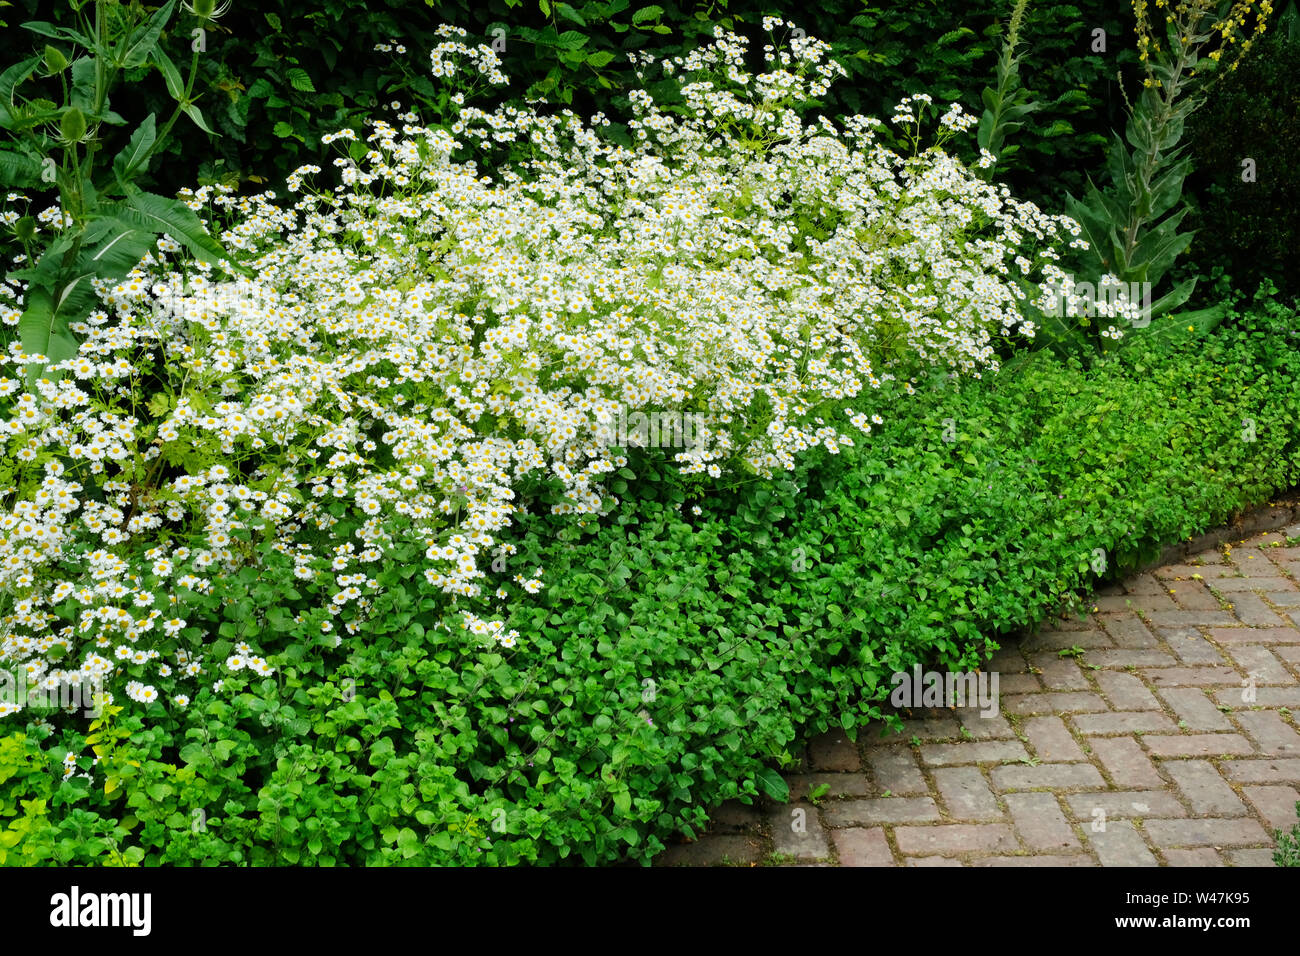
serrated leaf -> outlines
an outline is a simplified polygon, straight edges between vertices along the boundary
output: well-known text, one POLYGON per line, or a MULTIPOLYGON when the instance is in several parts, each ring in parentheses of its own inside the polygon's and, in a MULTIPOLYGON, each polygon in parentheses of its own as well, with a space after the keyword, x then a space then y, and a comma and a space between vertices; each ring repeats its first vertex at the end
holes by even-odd
POLYGON ((94 103, 94 92, 96 73, 95 60, 90 57, 81 57, 72 62, 70 70, 73 82, 70 99, 70 104, 80 108, 88 113, 93 111, 94 103))
POLYGON ((196 257, 213 264, 230 260, 230 256, 207 232, 196 214, 181 202, 150 193, 141 192, 131 196, 112 210, 129 226, 148 231, 155 235, 166 234, 185 245, 196 257))
POLYGON ((657 5, 651 5, 641 8, 632 14, 632 23, 639 25, 650 20, 655 20, 662 16, 664 9, 657 5))
MULTIPOLYGON (((59 314, 54 300, 49 291, 43 288, 28 289, 25 310, 19 320, 18 326, 19 336, 24 352, 30 355, 41 354, 47 359, 46 365, 59 363, 76 355, 79 346, 59 314)), ((27 365, 26 370, 29 389, 45 372, 45 365, 27 365)))
POLYGON ((286 75, 292 88, 300 92, 316 92, 315 88, 309 75, 306 70, 299 67, 295 67, 287 70, 286 75))
POLYGON ((41 163, 27 155, 6 150, 0 152, 0 187, 16 188, 23 189, 37 186, 40 182, 40 178, 42 167, 41 163))
POLYGON ((14 98, 15 88, 31 76, 41 62, 41 57, 34 56, 10 67, 0 74, 0 127, 7 128, 12 121, 12 112, 15 107, 14 98))
POLYGON ((101 245, 93 248, 81 257, 88 271, 94 271, 99 278, 120 279, 129 273, 155 245, 154 234, 134 229, 115 218, 108 221, 113 231, 112 236, 101 245))
POLYGON ((587 25, 586 21, 580 16, 574 8, 567 3, 561 2, 557 2, 554 6, 556 13, 565 18, 585 28, 587 25))

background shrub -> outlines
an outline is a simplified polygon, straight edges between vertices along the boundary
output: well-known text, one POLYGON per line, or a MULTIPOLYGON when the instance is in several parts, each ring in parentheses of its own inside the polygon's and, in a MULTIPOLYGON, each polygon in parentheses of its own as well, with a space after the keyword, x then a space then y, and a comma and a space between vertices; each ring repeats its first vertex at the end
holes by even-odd
POLYGON ((1296 239, 1297 210, 1300 206, 1300 171, 1295 160, 1300 154, 1300 37, 1292 38, 1290 33, 1300 33, 1300 17, 1291 16, 1266 33, 1262 44, 1230 75, 1188 125, 1193 151, 1193 171, 1187 186, 1199 205, 1198 233, 1191 250, 1192 261, 1206 272, 1219 267, 1241 287, 1254 288, 1265 278, 1271 278, 1285 295, 1300 295, 1300 246, 1296 239), (1243 159, 1254 159, 1256 182, 1243 182, 1243 159))

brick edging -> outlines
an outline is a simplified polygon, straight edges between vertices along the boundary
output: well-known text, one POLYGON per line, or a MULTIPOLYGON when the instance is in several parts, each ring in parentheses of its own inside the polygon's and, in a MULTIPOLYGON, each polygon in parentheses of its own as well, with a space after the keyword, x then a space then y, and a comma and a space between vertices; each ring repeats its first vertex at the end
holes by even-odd
POLYGON ((1241 538, 1277 530, 1300 521, 1300 486, 1283 492, 1268 504, 1245 510, 1233 516, 1230 523, 1186 541, 1165 546, 1158 557, 1127 572, 1126 578, 1172 564, 1183 563, 1185 559, 1195 554, 1209 550, 1216 550, 1224 543, 1236 538, 1241 538))
MULTIPOLYGON (((1231 516, 1228 523, 1185 541, 1173 543, 1164 547, 1157 558, 1125 571, 1122 577, 1126 579, 1168 565, 1182 563, 1190 556, 1209 550, 1216 550, 1226 542, 1276 530, 1300 522, 1300 486, 1295 486, 1270 496, 1272 500, 1265 504, 1247 508, 1231 516)), ((1054 620, 1070 617, 1067 603, 1063 603, 1038 622, 1013 628, 999 638, 1000 643, 1020 641, 1029 637, 1054 620)))

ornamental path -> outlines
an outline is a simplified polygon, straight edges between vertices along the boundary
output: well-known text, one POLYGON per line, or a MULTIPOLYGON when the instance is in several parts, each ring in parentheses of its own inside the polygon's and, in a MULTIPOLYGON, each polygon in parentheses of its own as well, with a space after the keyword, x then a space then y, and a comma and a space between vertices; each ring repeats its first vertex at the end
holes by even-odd
POLYGON ((811 740, 797 771, 787 774, 791 803, 724 804, 711 815, 711 829, 697 840, 668 846, 655 865, 981 866, 1273 866, 1274 830, 1295 825, 1300 780, 1300 548, 1285 545, 1300 535, 1300 523, 1224 543, 1097 592, 1087 619, 1053 619, 1019 641, 1010 638, 985 669, 999 674, 999 714, 982 718, 979 708, 913 710, 902 734, 882 735, 880 722, 860 730, 856 744, 838 729, 811 740))

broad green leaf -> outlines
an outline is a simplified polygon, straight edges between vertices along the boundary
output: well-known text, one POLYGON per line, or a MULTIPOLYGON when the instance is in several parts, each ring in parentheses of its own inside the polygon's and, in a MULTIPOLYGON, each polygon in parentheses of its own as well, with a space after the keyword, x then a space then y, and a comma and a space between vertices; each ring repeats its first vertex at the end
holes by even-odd
POLYGON ((155 45, 150 58, 163 75, 169 93, 179 104, 185 97, 185 87, 177 68, 163 49, 161 45, 155 45))
POLYGON ((1145 279, 1156 283, 1192 241, 1194 232, 1177 233, 1177 229, 1189 209, 1185 207, 1147 232, 1137 243, 1133 252, 1132 263, 1134 267, 1145 266, 1148 273, 1145 279))
POLYGON ((41 62, 41 56, 34 56, 10 67, 0 74, 0 127, 8 128, 12 120, 12 114, 16 106, 14 99, 15 88, 31 76, 41 62))
POLYGON ((124 68, 131 69, 144 65, 151 53, 156 52, 160 35, 166 23, 170 18, 177 0, 168 0, 148 22, 133 32, 124 45, 124 52, 121 58, 116 58, 118 64, 124 68))
POLYGON ((1190 298, 1197 280, 1193 278, 1178 284, 1170 292, 1153 302, 1150 312, 1152 318, 1159 318, 1185 303, 1190 298))
POLYGON ((149 156, 156 140, 155 114, 151 113, 139 126, 124 149, 113 160, 113 170, 119 180, 124 182, 138 171, 142 172, 147 170, 149 156))
POLYGON ((767 796, 777 802, 784 803, 789 801, 789 786, 776 770, 769 768, 764 768, 755 774, 755 780, 767 796))
POLYGON ((182 111, 202 130, 210 135, 217 135, 207 124, 199 108, 193 104, 181 104, 182 111))
POLYGON ((655 5, 651 5, 639 9, 632 14, 632 23, 639 25, 651 20, 657 20, 664 12, 662 7, 655 5))
POLYGON ((76 355, 79 347, 77 342, 58 313, 54 300, 45 288, 32 288, 28 290, 26 308, 18 323, 19 337, 24 351, 29 355, 44 355, 47 361, 44 365, 26 365, 28 388, 32 387, 43 375, 47 365, 61 362, 76 355))
POLYGON ((40 162, 26 154, 0 149, 0 187, 24 189, 39 186, 42 167, 40 162))
POLYGON ((306 70, 299 67, 287 69, 286 74, 292 88, 300 92, 316 92, 309 75, 306 70))
POLYGON ((70 99, 70 104, 90 113, 94 107, 94 93, 96 77, 95 60, 90 57, 80 57, 71 64, 71 72, 73 82, 70 99))
POLYGON ((198 216, 183 203, 154 194, 142 192, 128 197, 113 210, 127 225, 156 234, 166 234, 184 245, 201 260, 215 264, 231 258, 206 231, 198 216))
POLYGON ((28 21, 20 24, 20 27, 43 36, 59 39, 59 28, 54 24, 44 21, 28 21))
POLYGON ((588 25, 586 22, 571 5, 564 2, 558 2, 553 6, 558 15, 575 23, 584 28, 588 25))
POLYGON ((155 246, 156 238, 153 233, 133 229, 126 223, 114 217, 103 221, 109 226, 111 234, 102 244, 95 246, 83 254, 78 263, 90 271, 94 271, 99 278, 116 280, 125 277, 155 246))
POLYGON ((1185 180, 1191 169, 1191 158, 1185 158, 1172 166, 1153 181, 1151 188, 1151 197, 1150 215, 1154 218, 1159 218, 1173 208, 1180 198, 1185 180))

